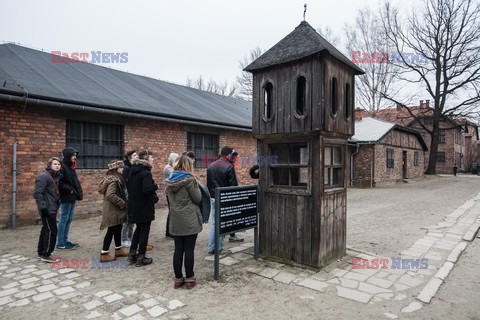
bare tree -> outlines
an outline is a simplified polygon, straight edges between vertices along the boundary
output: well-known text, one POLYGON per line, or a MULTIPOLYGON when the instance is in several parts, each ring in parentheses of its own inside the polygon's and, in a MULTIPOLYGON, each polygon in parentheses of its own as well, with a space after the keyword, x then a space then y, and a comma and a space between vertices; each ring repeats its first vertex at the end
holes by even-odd
POLYGON ((247 101, 252 101, 253 93, 253 75, 249 72, 243 71, 244 68, 263 54, 265 51, 257 47, 252 49, 249 54, 244 56, 239 62, 240 69, 242 70, 240 75, 237 76, 236 81, 237 85, 239 89, 236 97, 243 99, 247 101))
POLYGON ((340 39, 333 31, 329 26, 327 26, 323 28, 322 27, 318 27, 316 31, 329 42, 334 46, 338 48, 340 45, 340 39))
MULTIPOLYGON (((446 117, 468 117, 478 113, 478 108, 480 101, 480 5, 478 1, 470 0, 459 1, 451 0, 424 0, 423 8, 415 8, 405 21, 398 10, 387 0, 382 7, 382 20, 389 43, 398 53, 394 60, 391 56, 389 61, 393 63, 400 69, 398 80, 405 85, 412 83, 423 86, 433 101, 431 113, 432 125, 422 122, 422 116, 418 116, 409 108, 405 108, 424 130, 431 135, 431 140, 429 161, 426 173, 435 175, 440 123, 446 117)), ((397 97, 385 96, 390 100, 404 105, 397 97)))
POLYGON ((364 75, 358 77, 356 83, 356 96, 358 104, 364 109, 369 111, 371 114, 375 114, 386 103, 385 95, 394 96, 395 90, 393 86, 393 81, 397 67, 388 61, 389 51, 387 40, 379 14, 374 13, 367 7, 359 10, 356 17, 354 24, 345 26, 345 32, 347 41, 346 45, 348 53, 352 57, 352 61, 365 71, 364 75))
POLYGON ((225 96, 235 96, 237 89, 237 85, 238 84, 234 83, 230 86, 227 81, 222 82, 224 83, 219 83, 211 79, 208 83, 205 83, 201 74, 198 78, 194 79, 187 77, 186 82, 186 86, 217 94, 225 96))

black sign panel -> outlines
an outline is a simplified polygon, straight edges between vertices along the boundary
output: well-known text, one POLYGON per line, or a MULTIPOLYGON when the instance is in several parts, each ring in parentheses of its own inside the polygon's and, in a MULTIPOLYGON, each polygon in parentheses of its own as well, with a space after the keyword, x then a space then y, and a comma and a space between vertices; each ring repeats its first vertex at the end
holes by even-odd
POLYGON ((257 227, 257 186, 239 186, 235 187, 216 188, 216 211, 219 223, 219 235, 223 235, 242 230, 253 228, 257 227))

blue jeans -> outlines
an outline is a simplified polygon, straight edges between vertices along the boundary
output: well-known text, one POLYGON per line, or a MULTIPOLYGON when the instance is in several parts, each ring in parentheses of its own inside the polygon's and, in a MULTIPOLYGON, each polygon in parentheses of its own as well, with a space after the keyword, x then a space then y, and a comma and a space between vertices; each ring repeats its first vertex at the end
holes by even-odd
POLYGON ((60 204, 60 217, 58 225, 58 237, 57 246, 64 246, 68 240, 68 236, 71 224, 74 218, 74 214, 75 202, 64 202, 60 204))
MULTIPOLYGON (((215 249, 215 222, 216 224, 215 218, 216 220, 215 213, 215 198, 210 198, 211 204, 211 211, 210 215, 212 223, 211 225, 209 237, 208 249, 209 253, 215 249)), ((220 253, 223 249, 223 244, 224 236, 220 237, 219 249, 220 253)))

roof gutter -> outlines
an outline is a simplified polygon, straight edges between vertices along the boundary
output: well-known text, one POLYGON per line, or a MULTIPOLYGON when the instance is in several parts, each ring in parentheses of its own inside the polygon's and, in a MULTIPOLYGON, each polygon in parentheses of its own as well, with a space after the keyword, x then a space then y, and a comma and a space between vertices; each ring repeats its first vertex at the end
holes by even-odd
POLYGON ((109 115, 114 115, 124 117, 134 118, 175 123, 187 125, 191 125, 202 126, 221 129, 225 129, 237 131, 252 132, 252 129, 235 127, 231 125, 221 125, 174 118, 162 116, 149 115, 140 113, 129 112, 82 105, 60 102, 44 100, 8 94, 0 93, 0 100, 4 100, 10 102, 15 102, 27 104, 39 105, 62 109, 77 111, 85 111, 109 115))

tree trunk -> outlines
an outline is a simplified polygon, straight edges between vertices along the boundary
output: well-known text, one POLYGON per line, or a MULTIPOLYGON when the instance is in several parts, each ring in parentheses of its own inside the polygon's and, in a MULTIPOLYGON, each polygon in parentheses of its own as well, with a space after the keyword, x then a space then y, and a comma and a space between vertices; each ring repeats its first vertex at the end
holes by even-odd
POLYGON ((426 174, 436 174, 437 155, 438 147, 439 125, 438 121, 435 121, 435 117, 433 120, 433 125, 432 136, 429 153, 429 160, 427 169, 425 173, 426 174))

